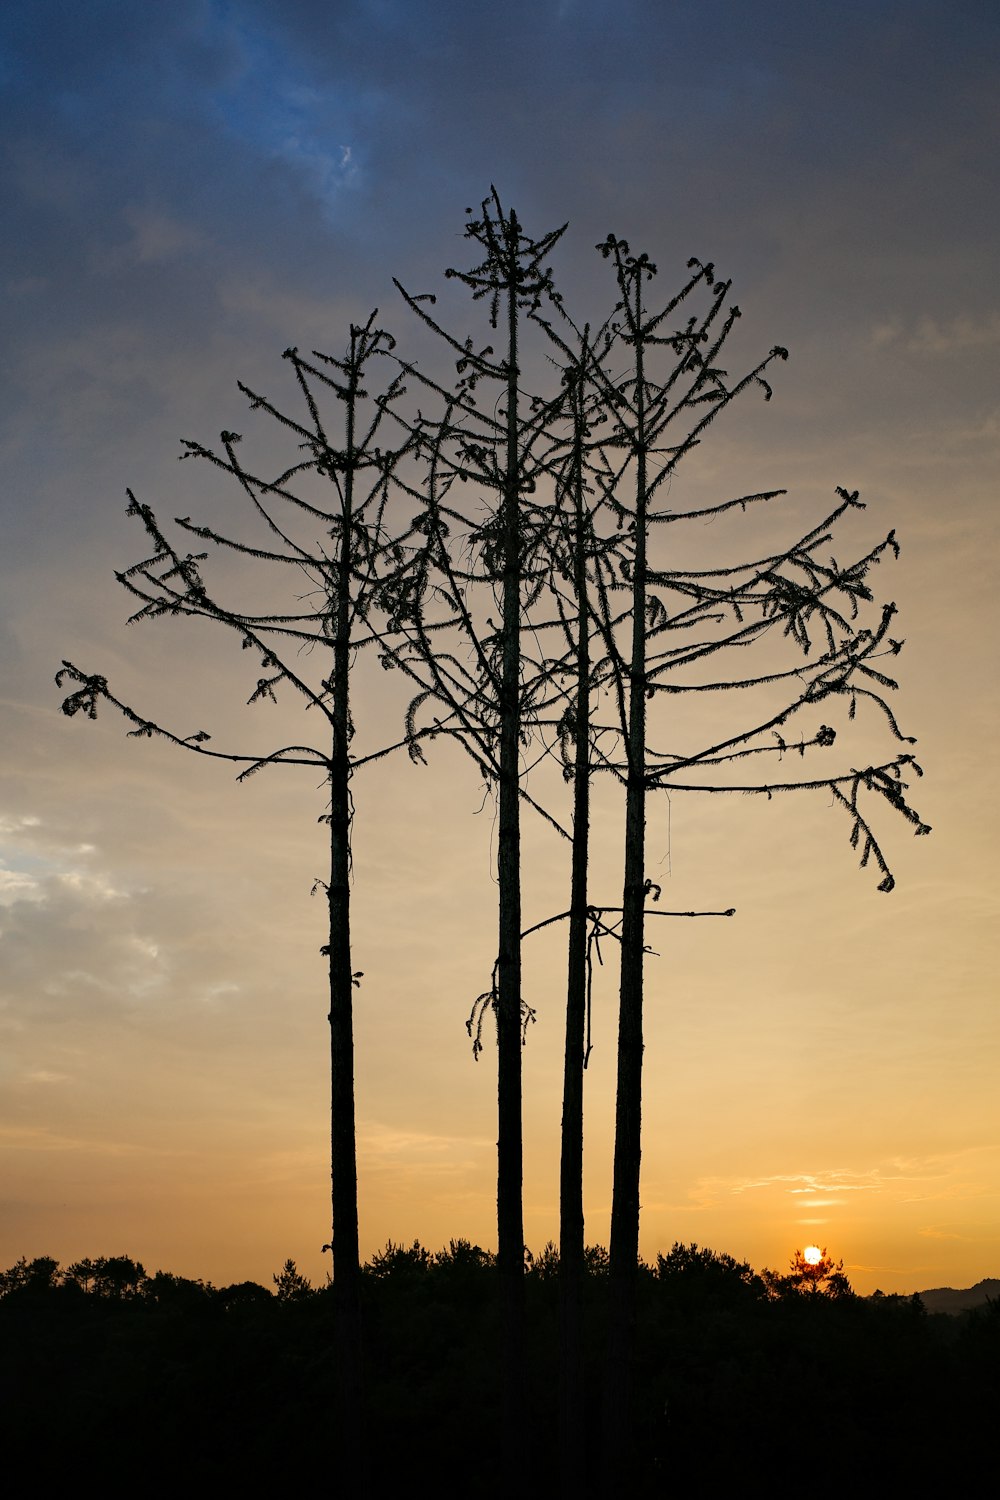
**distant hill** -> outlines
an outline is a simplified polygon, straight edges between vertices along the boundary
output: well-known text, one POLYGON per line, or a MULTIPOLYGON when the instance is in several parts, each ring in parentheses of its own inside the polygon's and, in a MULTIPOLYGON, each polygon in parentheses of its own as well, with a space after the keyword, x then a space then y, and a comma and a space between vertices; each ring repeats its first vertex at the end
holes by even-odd
POLYGON ((967 1309, 983 1305, 986 1301, 1000 1299, 1000 1279, 986 1278, 967 1289, 937 1288, 918 1293, 928 1312, 957 1314, 967 1309))

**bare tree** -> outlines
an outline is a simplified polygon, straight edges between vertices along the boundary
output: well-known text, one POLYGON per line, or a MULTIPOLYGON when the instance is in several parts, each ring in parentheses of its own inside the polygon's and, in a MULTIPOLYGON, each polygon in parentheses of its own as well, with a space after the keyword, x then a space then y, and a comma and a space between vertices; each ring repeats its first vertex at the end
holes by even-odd
POLYGON ((660 895, 645 869, 646 798, 651 790, 763 794, 824 788, 851 817, 851 842, 880 867, 882 891, 892 890, 892 876, 860 793, 867 789, 904 816, 919 834, 929 831, 906 800, 905 771, 920 771, 908 750, 863 770, 844 768, 810 779, 765 776, 747 783, 734 766, 830 748, 838 736, 830 724, 813 725, 793 743, 786 738, 789 722, 837 695, 848 699, 850 719, 862 698, 875 703, 892 738, 907 744, 883 695, 897 684, 872 663, 900 646, 887 635, 895 606, 886 605, 874 629, 863 624, 859 608, 874 599, 866 577, 884 555, 898 552, 893 532, 846 567, 825 556, 832 529, 848 511, 861 507, 856 493, 838 490, 839 503, 822 521, 777 550, 699 568, 650 556, 654 529, 672 539, 678 524, 746 513, 785 494, 780 490, 747 494, 686 512, 659 504, 679 466, 723 409, 753 386, 771 394, 764 372, 787 352, 776 347, 744 376, 732 380, 719 361, 740 309, 725 306, 731 283, 716 280, 713 266, 691 261, 686 285, 664 306, 650 312, 644 292, 657 270, 646 255, 633 255, 626 241, 611 236, 598 248, 615 268, 621 344, 630 352, 626 375, 612 381, 603 362, 592 367, 613 417, 612 436, 589 462, 626 522, 619 564, 629 604, 618 608, 619 587, 596 573, 597 616, 614 678, 623 760, 602 762, 625 786, 625 845, 614 1179, 610 1248, 612 1316, 605 1398, 607 1470, 621 1483, 623 1454, 627 1455, 638 1250, 646 901, 660 895), (751 700, 730 731, 692 751, 651 745, 648 716, 659 701, 672 709, 661 728, 676 737, 678 694, 724 694, 727 702, 751 700), (775 659, 774 641, 798 649, 792 664, 775 659), (745 652, 758 647, 760 668, 747 672, 745 652), (708 298, 701 311, 688 312, 697 292, 708 298))
POLYGON ((210 554, 184 552, 170 540, 151 509, 129 493, 128 514, 141 520, 153 551, 116 577, 141 604, 131 621, 181 615, 228 627, 259 658, 262 672, 247 703, 276 702, 276 691, 291 688, 326 725, 327 743, 285 745, 260 755, 216 749, 205 731, 185 735, 163 726, 113 695, 105 679, 65 661, 56 682, 77 684, 62 706, 65 714, 95 717, 101 700, 115 706, 133 726, 134 737, 158 736, 191 753, 241 764, 240 781, 268 767, 292 765, 320 771, 326 783, 329 810, 320 819, 329 826, 329 873, 313 887, 324 890, 328 907, 328 940, 322 950, 328 969, 331 1076, 331 1243, 338 1322, 341 1431, 346 1442, 359 1442, 362 1382, 359 1242, 354 1090, 353 994, 363 975, 354 969, 351 949, 350 886, 353 779, 359 764, 389 752, 387 746, 359 759, 352 756, 351 662, 359 650, 379 646, 380 633, 370 625, 383 567, 392 565, 401 541, 389 533, 386 514, 407 441, 384 444, 385 418, 402 387, 403 375, 384 359, 393 343, 371 315, 366 324, 352 327, 344 356, 304 359, 295 348, 286 351, 305 409, 295 418, 241 384, 253 410, 263 410, 297 440, 300 455, 273 478, 253 472, 240 458, 238 433, 222 432, 220 451, 187 441, 184 456, 202 458, 238 482, 261 536, 237 539, 187 517, 176 520, 183 533, 307 584, 305 610, 299 598, 288 612, 258 614, 226 603, 204 582, 202 565, 210 554), (331 423, 320 410, 323 396, 332 400, 339 419, 331 423))
MULTIPOLYGON (((622 662, 617 655, 608 599, 631 575, 634 530, 624 526, 629 513, 616 494, 623 475, 608 463, 608 452, 621 442, 620 427, 601 435, 618 407, 607 368, 621 353, 620 306, 595 333, 577 329, 561 302, 561 327, 543 323, 562 360, 562 378, 570 395, 563 465, 557 469, 555 517, 548 538, 551 560, 548 584, 562 630, 564 653, 545 663, 545 673, 572 681, 563 713, 554 726, 565 779, 573 788, 570 910, 537 925, 569 918, 560 1187, 560 1476, 563 1495, 578 1494, 584 1481, 586 1439, 582 1347, 582 1297, 586 1266, 583 1196, 583 1076, 590 1052, 593 958, 603 937, 622 943, 625 908, 592 901, 589 888, 590 785, 597 771, 619 770, 605 743, 629 744, 623 725, 601 723, 592 712, 591 697, 611 683, 622 697, 622 662)), ((646 883, 640 917, 732 917, 733 911, 645 911, 646 883)))
MULTIPOLYGON (((560 1476, 563 1495, 581 1493, 585 1450, 583 1438, 584 1404, 582 1342, 582 1297, 586 1271, 583 1184, 584 1111, 583 1076, 588 1056, 586 1028, 591 974, 589 936, 598 918, 589 908, 589 865, 591 760, 592 630, 588 574, 595 564, 596 534, 586 492, 586 448, 589 435, 588 410, 590 347, 589 330, 585 330, 577 360, 566 370, 572 397, 572 435, 566 474, 567 526, 556 530, 566 545, 556 553, 571 587, 576 619, 566 618, 566 641, 575 669, 573 699, 560 724, 565 774, 573 787, 572 846, 560 1164, 560 1476)), ((553 590, 558 608, 562 599, 557 588, 553 590)))
POLYGON ((536 238, 524 232, 515 210, 505 210, 494 188, 464 233, 484 254, 472 269, 446 271, 489 305, 489 326, 504 336, 503 354, 451 335, 425 308, 429 299, 401 291, 411 309, 457 356, 458 387, 448 389, 418 368, 407 365, 407 372, 444 403, 437 421, 420 420, 412 431, 428 466, 421 493, 425 512, 415 524, 430 542, 425 555, 415 548, 415 565, 402 588, 409 606, 397 616, 403 637, 394 646, 394 657, 421 686, 408 720, 413 730, 419 710, 429 703, 442 705, 489 783, 497 786, 499 917, 498 949, 492 982, 470 1024, 478 1055, 484 1011, 495 1013, 498 1051, 498 1266, 505 1312, 504 1400, 513 1432, 522 1396, 524 1356, 524 1265, 521 1047, 528 1012, 522 992, 521 803, 526 794, 520 763, 541 688, 527 686, 522 634, 526 613, 539 593, 538 559, 550 517, 535 495, 541 477, 548 474, 551 423, 566 399, 561 389, 550 402, 531 398, 523 390, 521 351, 525 327, 556 294, 546 259, 564 232, 560 229, 536 238), (455 484, 471 484, 486 501, 486 518, 472 516, 455 501, 455 484), (471 669, 442 642, 441 629, 457 630, 471 652, 471 669), (480 408, 475 391, 482 382, 501 389, 495 416, 480 408), (500 619, 484 618, 469 595, 484 587, 500 619), (431 594, 445 607, 432 636, 429 615, 431 594), (451 537, 458 530, 467 563, 451 537))
MULTIPOLYGON (((202 542, 307 581, 308 593, 286 612, 249 614, 208 591, 200 568, 209 553, 183 552, 130 492, 129 514, 141 520, 153 552, 117 578, 141 604, 133 620, 176 614, 226 625, 262 662, 251 704, 292 688, 325 724, 325 742, 247 754, 214 749, 204 731, 181 736, 112 695, 106 680, 66 662, 56 681, 75 685, 62 708, 94 717, 102 699, 119 709, 139 736, 158 735, 189 752, 242 764, 240 780, 274 764, 318 768, 328 787, 329 871, 326 879, 331 1045, 332 1241, 345 1440, 360 1440, 362 1361, 353 1071, 353 967, 350 896, 353 779, 361 766, 403 746, 419 761, 428 738, 453 736, 472 757, 498 801, 498 945, 491 979, 468 1023, 478 1056, 486 1016, 496 1016, 498 1050, 497 1262, 503 1305, 505 1433, 517 1432, 524 1384, 524 1264, 521 1048, 531 1012, 522 989, 522 938, 544 925, 569 920, 560 1190, 561 1454, 564 1493, 578 1493, 582 1478, 581 1290, 584 1276, 583 1105, 593 947, 604 936, 621 945, 614 1178, 610 1244, 611 1318, 605 1394, 605 1487, 627 1487, 639 1222, 644 988, 647 918, 734 914, 660 911, 658 888, 646 873, 646 804, 652 792, 776 795, 820 789, 848 816, 851 842, 888 892, 894 883, 875 823, 881 804, 928 833, 908 799, 908 775, 921 773, 886 699, 896 682, 875 663, 899 651, 890 603, 869 620, 872 569, 898 549, 892 532, 844 566, 828 554, 834 531, 862 502, 844 488, 827 514, 776 547, 736 541, 735 554, 680 556, 685 523, 722 522, 711 535, 779 500, 784 490, 758 491, 684 510, 664 503, 678 467, 729 403, 755 387, 771 397, 765 373, 786 351, 775 347, 743 376, 731 379, 721 360, 739 313, 711 265, 692 260, 681 290, 651 311, 652 262, 612 235, 598 248, 614 269, 615 307, 602 325, 574 323, 546 264, 564 229, 532 238, 494 189, 465 229, 481 258, 472 269, 446 271, 485 304, 502 352, 450 333, 423 297, 400 290, 409 307, 454 357, 457 380, 440 379, 399 355, 372 315, 339 358, 286 351, 305 409, 298 419, 242 387, 300 446, 294 463, 267 479, 240 461, 238 434, 223 432, 219 451, 189 442, 185 448, 237 481, 262 535, 237 539, 184 517, 176 524, 202 542), (521 889, 521 803, 571 841, 569 908, 524 928, 521 889), (409 682, 409 704, 399 744, 357 754, 350 682, 361 650, 409 682), (620 907, 593 900, 589 876, 590 798, 595 776, 616 781, 624 793, 624 878, 620 907), (895 744, 880 762, 795 777, 786 767, 830 750, 844 725, 815 722, 819 705, 848 723, 869 707, 895 744), (528 787, 528 757, 559 759, 572 795, 571 833, 528 787), (528 336, 556 369, 551 394, 531 393, 524 371, 528 336), (732 704, 731 727, 709 733, 684 704, 732 704), (401 403, 407 385, 434 410, 401 403), (610 692, 612 713, 597 712, 597 692, 610 692), (340 420, 327 423, 324 397, 334 401, 340 420)), ((514 1479, 518 1456, 508 1440, 503 1459, 514 1479)))

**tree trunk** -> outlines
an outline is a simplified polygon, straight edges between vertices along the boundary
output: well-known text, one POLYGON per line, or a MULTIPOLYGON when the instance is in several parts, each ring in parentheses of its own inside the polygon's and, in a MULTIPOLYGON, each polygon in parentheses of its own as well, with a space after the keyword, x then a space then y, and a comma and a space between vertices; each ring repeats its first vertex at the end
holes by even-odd
POLYGON ((355 1109, 354 1090, 353 988, 350 925, 350 776, 349 743, 350 594, 352 567, 352 518, 355 448, 355 411, 358 387, 357 333, 352 329, 342 527, 336 577, 333 689, 333 737, 330 772, 329 966, 331 1049, 331 1144, 333 1281, 337 1315, 336 1349, 338 1381, 337 1444, 357 1492, 361 1477, 363 1398, 355 1109))
POLYGON ((560 1484, 564 1500, 579 1500, 584 1484, 584 1389, 581 1340, 582 1304, 585 1270, 585 1228, 583 1198, 583 1082, 587 993, 587 952, 590 764, 589 750, 590 659, 587 584, 586 532, 583 504, 581 436, 582 413, 578 405, 574 482, 574 561, 576 605, 578 609, 573 831, 560 1182, 560 1401, 559 1416, 560 1484))
POLYGON ((647 467, 643 346, 641 331, 641 279, 636 275, 633 330, 636 352, 636 517, 631 658, 629 673, 629 723, 627 752, 626 825, 613 1201, 610 1238, 611 1318, 605 1397, 605 1481, 619 1487, 630 1482, 633 1359, 640 1206, 641 1109, 645 875, 646 637, 647 467))
POLYGON ((518 1477, 517 1453, 522 1427, 524 1367, 524 1264, 522 1135, 520 803, 519 799, 521 718, 520 663, 521 591, 517 361, 517 221, 512 211, 505 227, 509 272, 506 440, 506 455, 501 524, 503 564, 499 804, 499 937, 497 1017, 498 1057, 498 1265, 503 1305, 504 1343, 504 1459, 511 1481, 518 1477))

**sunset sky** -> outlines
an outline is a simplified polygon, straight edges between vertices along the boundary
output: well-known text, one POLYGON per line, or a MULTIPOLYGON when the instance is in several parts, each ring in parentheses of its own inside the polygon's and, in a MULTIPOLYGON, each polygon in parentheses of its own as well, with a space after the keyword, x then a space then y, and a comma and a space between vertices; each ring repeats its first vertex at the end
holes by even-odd
MULTIPOLYGON (((879 822, 897 889, 880 895, 828 797, 651 801, 648 869, 672 910, 737 908, 735 919, 657 922, 648 966, 641 1250, 648 1258, 682 1239, 782 1269, 796 1245, 827 1245, 859 1290, 907 1291, 1000 1275, 997 958, 997 672, 1000 14, 991 0, 510 0, 503 8, 460 0, 174 0, 171 5, 13 0, 0 13, 3 208, 0 601, 0 1267, 20 1256, 126 1254, 186 1276, 267 1282, 288 1255, 317 1282, 328 1264, 328 1057, 322 901, 309 896, 324 863, 323 794, 311 772, 276 769, 238 786, 232 768, 126 735, 115 714, 65 719, 52 676, 67 656, 154 719, 253 752, 312 729, 292 705, 244 707, 258 675, 234 642, 171 619, 125 628, 130 603, 113 574, 145 555, 142 529, 124 516, 126 485, 161 515, 241 527, 240 498, 202 465, 176 463, 182 438, 214 443, 224 427, 280 454, 286 441, 246 407, 237 379, 295 407, 285 347, 340 353, 350 323, 371 313, 433 364, 393 283, 445 294, 451 327, 487 339, 482 312, 442 279, 445 267, 468 263, 464 213, 495 186, 532 232, 570 224, 552 263, 579 320, 604 317, 613 289, 595 245, 612 230, 653 256, 663 299, 682 281, 689 256, 714 261, 742 310, 731 369, 787 345, 770 405, 751 395, 718 423, 671 489, 671 503, 787 487, 787 528, 830 507, 839 484, 868 502, 833 549, 845 559, 895 528, 903 551, 872 578, 879 597, 899 604, 896 712, 926 774, 911 792, 931 838, 890 817, 879 822)), ((421 768, 395 758, 357 776, 354 879, 361 1251, 416 1238, 434 1249, 459 1235, 495 1246, 495 1047, 474 1064, 464 1022, 495 958, 495 813, 472 764, 445 745, 421 768)), ((565 935, 556 929, 525 943, 525 994, 538 1013, 525 1052, 525 1236, 534 1250, 557 1237, 565 935)), ((587 1083, 587 1241, 608 1242, 617 1004, 615 954, 604 950, 587 1083)), ((527 824, 525 922, 566 906, 566 849, 543 827, 527 824)), ((620 902, 620 806, 608 795, 597 810, 594 885, 607 905, 620 902)), ((372 744, 395 734, 404 700, 364 678, 354 710, 372 744)), ((863 725, 837 749, 849 767, 870 755, 863 725)))

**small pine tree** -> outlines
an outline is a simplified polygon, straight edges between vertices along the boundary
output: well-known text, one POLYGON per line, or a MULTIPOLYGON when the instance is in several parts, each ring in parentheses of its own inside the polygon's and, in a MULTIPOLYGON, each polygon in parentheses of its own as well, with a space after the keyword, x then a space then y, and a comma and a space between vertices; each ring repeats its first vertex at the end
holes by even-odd
POLYGON ((281 1271, 271 1277, 275 1285, 277 1300, 282 1301, 300 1300, 312 1294, 313 1290, 311 1282, 297 1270, 296 1262, 291 1258, 287 1258, 281 1271))

